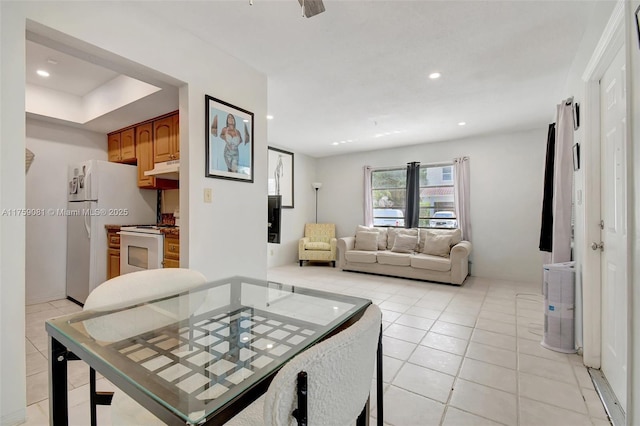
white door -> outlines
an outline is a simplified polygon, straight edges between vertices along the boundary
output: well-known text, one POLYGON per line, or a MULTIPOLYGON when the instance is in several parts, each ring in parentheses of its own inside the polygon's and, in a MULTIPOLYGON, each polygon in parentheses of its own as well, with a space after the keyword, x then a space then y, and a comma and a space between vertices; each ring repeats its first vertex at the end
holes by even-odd
POLYGON ((604 247, 601 258, 602 284, 602 369, 623 410, 626 412, 627 366, 627 255, 626 170, 626 101, 624 48, 621 48, 608 68, 600 82, 601 116, 601 216, 604 224, 601 236, 604 247))

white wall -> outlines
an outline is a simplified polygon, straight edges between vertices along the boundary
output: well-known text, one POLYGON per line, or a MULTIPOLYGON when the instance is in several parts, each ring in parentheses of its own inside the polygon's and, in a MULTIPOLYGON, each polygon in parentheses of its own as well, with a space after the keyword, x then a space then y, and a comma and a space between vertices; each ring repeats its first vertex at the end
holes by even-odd
MULTIPOLYGON (((447 162, 458 156, 470 156, 472 243, 472 274, 478 276, 527 282, 541 282, 541 257, 538 249, 541 214, 544 164, 547 125, 527 132, 470 138, 462 140, 425 144, 389 150, 381 150, 319 159, 317 163, 317 179, 324 183, 321 191, 323 196, 319 204, 319 215, 323 221, 336 223, 338 236, 354 235, 356 226, 363 223, 363 165, 369 165, 375 167, 402 166, 411 161, 418 161, 423 164, 447 162)), ((550 105, 550 119, 555 108, 550 105)))
MULTIPOLYGON (((316 159, 305 155, 294 152, 294 208, 282 209, 281 231, 281 244, 275 244, 267 243, 268 257, 268 267, 273 267, 298 262, 298 240, 304 235, 304 223, 315 222, 315 191, 310 184, 316 180, 316 159)), ((321 188, 319 195, 319 204, 323 194, 321 188)), ((323 220, 320 215, 319 221, 323 220)))
MULTIPOLYGON (((267 78, 215 46, 208 45, 174 24, 154 15, 155 2, 16 2, 2 1, 0 5, 2 59, 0 66, 1 97, 0 102, 2 118, 0 160, 0 208, 25 208, 24 148, 25 122, 25 33, 28 18, 30 29, 50 38, 85 49, 92 49, 91 53, 124 64, 136 63, 135 72, 155 70, 154 77, 170 83, 184 83, 180 89, 181 167, 181 251, 190 267, 200 270, 210 279, 239 274, 261 278, 266 277, 266 139, 267 78), (211 95, 254 113, 254 183, 247 183, 204 178, 205 146, 205 94, 211 95), (203 190, 206 186, 213 189, 213 204, 203 204, 203 190)), ((0 354, 0 424, 15 424, 24 417, 26 399, 24 337, 24 322, 25 302, 25 219, 2 217, 0 227, 0 309, 0 332, 2 339, 0 354)))
MULTIPOLYGON (((107 148, 106 135, 33 119, 27 119, 26 128, 26 146, 36 155, 26 177, 26 207, 33 209, 64 209, 67 205, 67 164, 92 159, 107 160, 107 148)), ((67 221, 65 216, 48 216, 32 216, 26 218, 26 303, 31 304, 65 298, 67 221)))

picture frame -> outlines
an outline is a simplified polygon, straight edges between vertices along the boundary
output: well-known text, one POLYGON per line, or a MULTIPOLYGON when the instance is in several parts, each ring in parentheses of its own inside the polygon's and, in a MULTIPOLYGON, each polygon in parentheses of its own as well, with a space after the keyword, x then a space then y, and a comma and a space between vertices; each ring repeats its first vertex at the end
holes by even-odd
POLYGON ((574 171, 576 171, 580 169, 580 147, 579 143, 577 143, 573 145, 573 165, 574 171))
POLYGON ((205 94, 206 126, 205 134, 206 138, 206 152, 205 177, 225 179, 254 183, 254 114, 251 112, 205 94))
POLYGON ((282 208, 294 208, 294 153, 268 146, 268 195, 282 195, 282 208))
POLYGON ((635 13, 635 17, 636 27, 638 39, 638 45, 640 49, 640 5, 636 8, 635 13))

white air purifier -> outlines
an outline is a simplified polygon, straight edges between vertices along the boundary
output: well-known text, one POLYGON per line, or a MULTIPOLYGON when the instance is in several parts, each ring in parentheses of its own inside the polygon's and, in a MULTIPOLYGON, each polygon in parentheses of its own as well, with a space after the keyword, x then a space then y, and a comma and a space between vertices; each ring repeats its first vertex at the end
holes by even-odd
POLYGON ((566 262, 544 265, 544 283, 543 287, 544 299, 544 332, 541 344, 545 348, 564 353, 576 353, 575 336, 575 262, 566 262))

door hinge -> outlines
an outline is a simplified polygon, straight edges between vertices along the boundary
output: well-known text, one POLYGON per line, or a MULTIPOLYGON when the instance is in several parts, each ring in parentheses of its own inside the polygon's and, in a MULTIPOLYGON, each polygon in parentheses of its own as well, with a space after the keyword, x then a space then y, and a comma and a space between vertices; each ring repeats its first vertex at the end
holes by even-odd
POLYGON ((604 221, 602 220, 600 220, 599 225, 600 229, 603 230, 604 228, 604 221))

